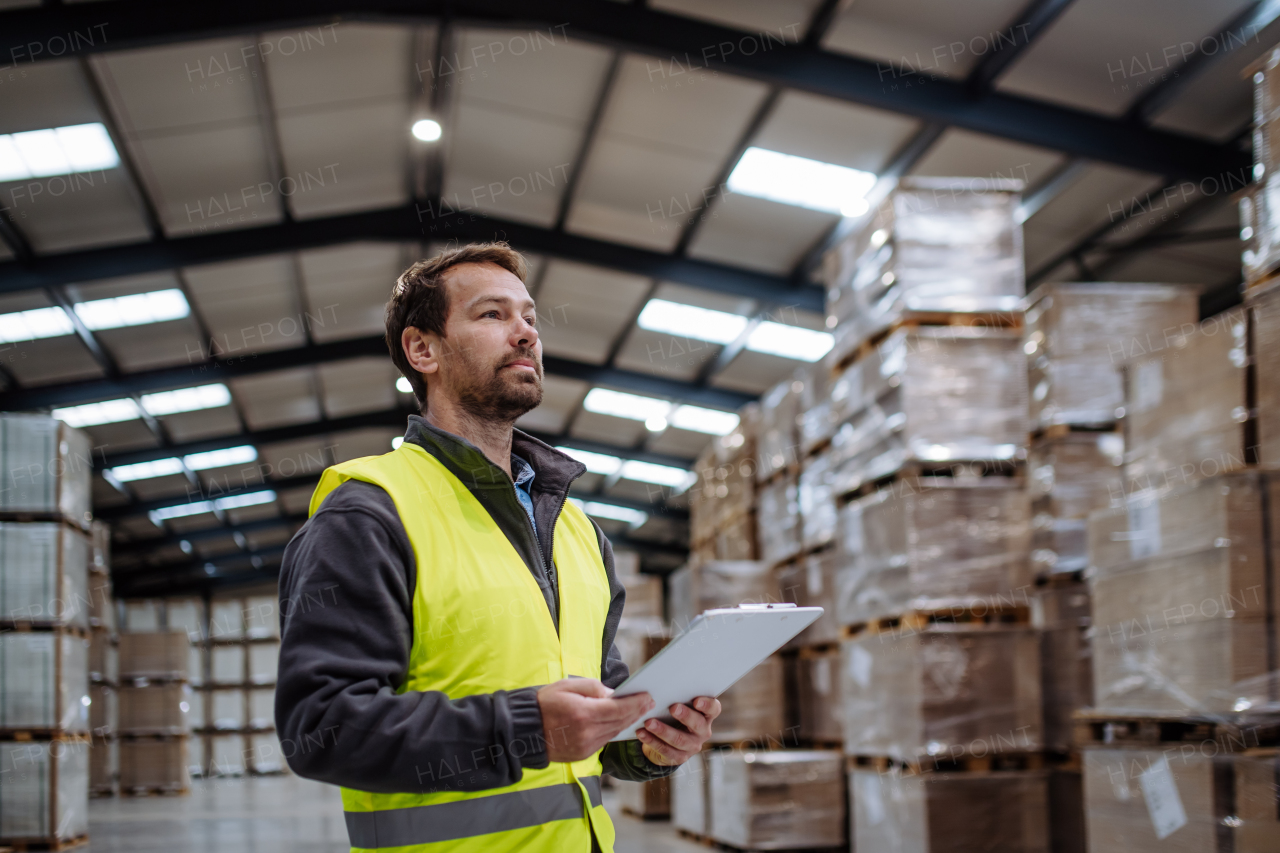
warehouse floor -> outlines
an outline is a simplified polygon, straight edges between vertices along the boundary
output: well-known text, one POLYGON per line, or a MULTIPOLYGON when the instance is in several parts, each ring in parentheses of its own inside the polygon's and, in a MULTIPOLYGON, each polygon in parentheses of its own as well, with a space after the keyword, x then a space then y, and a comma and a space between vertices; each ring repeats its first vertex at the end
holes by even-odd
MULTIPOLYGON (((90 802, 90 847, 92 853, 163 851, 167 853, 197 853, 234 850, 249 853, 345 853, 349 851, 338 789, 292 776, 252 777, 194 781, 191 796, 95 799, 90 802)), ((679 838, 667 822, 641 822, 620 813, 608 791, 605 798, 618 830, 617 853, 705 853, 704 847, 679 838)))

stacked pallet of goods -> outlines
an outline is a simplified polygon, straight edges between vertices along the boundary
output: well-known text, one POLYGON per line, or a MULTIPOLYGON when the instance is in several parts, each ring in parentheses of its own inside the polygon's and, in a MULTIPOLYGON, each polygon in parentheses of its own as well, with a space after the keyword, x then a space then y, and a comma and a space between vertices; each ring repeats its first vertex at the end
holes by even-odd
POLYGON ((110 574, 110 527, 96 520, 91 527, 91 552, 88 577, 90 712, 90 725, 92 736, 90 758, 90 795, 97 797, 112 796, 116 793, 119 773, 118 714, 118 670, 116 624, 116 601, 113 595, 110 574))
POLYGON ((1280 90, 1280 52, 1273 51, 1255 67, 1255 189, 1242 200, 1246 304, 1180 329, 1152 351, 1129 353, 1125 365, 1123 502, 1091 514, 1087 528, 1094 615, 1093 653, 1095 709, 1077 714, 1076 735, 1084 754, 1084 791, 1090 851, 1221 850, 1249 853, 1273 850, 1280 835, 1280 791, 1275 774, 1280 747, 1280 648, 1276 634, 1280 603, 1280 529, 1275 374, 1280 336, 1274 273, 1278 260, 1273 203, 1275 93, 1280 90))
POLYGON ((186 630, 168 630, 162 602, 147 600, 127 600, 125 604, 118 644, 118 686, 119 790, 125 795, 185 794, 189 792, 189 715, 194 699, 189 682, 190 644, 186 630))
POLYGON ((827 465, 836 515, 834 605, 841 639, 838 686, 855 849, 1043 851, 1048 847, 1048 779, 1044 761, 1038 638, 1030 622, 1030 506, 1026 487, 1027 383, 1022 338, 1023 263, 1017 182, 921 179, 901 182, 860 230, 835 249, 827 264, 829 314, 836 319, 832 400, 837 400, 827 465))
MULTIPOLYGON (((744 849, 797 849, 843 845, 845 828, 841 759, 836 751, 802 749, 786 698, 784 655, 770 657, 720 697, 724 711, 715 724, 712 744, 671 778, 671 820, 685 834, 744 849)), ((691 523, 696 541, 690 564, 668 579, 671 626, 677 631, 703 610, 749 603, 772 603, 784 600, 773 566, 779 544, 775 525, 787 525, 798 534, 800 519, 796 506, 796 470, 792 435, 804 380, 797 380, 793 391, 789 382, 782 401, 765 399, 763 413, 754 406, 745 407, 738 430, 715 441, 698 465, 698 481, 691 494, 691 523), (724 546, 698 548, 699 542, 726 542, 724 546), (736 521, 744 516, 752 520, 746 529, 736 521), (769 504, 776 499, 785 502, 782 508, 769 504)))
MULTIPOLYGON (((615 639, 619 652, 631 672, 635 672, 665 645, 670 636, 665 621, 663 583, 660 576, 641 574, 638 553, 631 551, 615 551, 614 556, 615 573, 626 592, 625 605, 615 639)), ((645 820, 667 819, 670 814, 670 781, 665 778, 641 782, 615 780, 620 807, 627 813, 645 820)))
POLYGON ((1081 767, 1073 751, 1073 713, 1094 703, 1089 632, 1093 613, 1085 573, 1088 564, 1086 529, 1089 513, 1122 502, 1121 466, 1125 442, 1117 423, 1125 405, 1121 365, 1136 353, 1163 351, 1176 336, 1195 327, 1198 301, 1194 289, 1181 285, 1126 283, 1050 283, 1042 286, 1027 297, 1024 348, 1028 361, 1032 436, 1028 463, 1032 519, 1032 567, 1036 577, 1033 620, 1040 628, 1045 748, 1067 759, 1050 768, 1051 828, 1056 851, 1084 851, 1081 767))
POLYGON ((0 847, 60 849, 87 840, 90 757, 89 621, 90 505, 90 446, 84 434, 50 418, 38 416, 0 415, 0 458, 6 482, 0 493, 0 787, 4 807, 0 811, 0 847))

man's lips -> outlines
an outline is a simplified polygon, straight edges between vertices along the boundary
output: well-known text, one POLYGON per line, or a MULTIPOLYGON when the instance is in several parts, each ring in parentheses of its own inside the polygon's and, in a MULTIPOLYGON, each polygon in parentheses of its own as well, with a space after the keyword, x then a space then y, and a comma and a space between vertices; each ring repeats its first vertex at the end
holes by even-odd
POLYGON ((532 361, 527 359, 518 359, 504 365, 504 368, 510 367, 519 368, 525 368, 535 373, 537 372, 536 364, 532 361))

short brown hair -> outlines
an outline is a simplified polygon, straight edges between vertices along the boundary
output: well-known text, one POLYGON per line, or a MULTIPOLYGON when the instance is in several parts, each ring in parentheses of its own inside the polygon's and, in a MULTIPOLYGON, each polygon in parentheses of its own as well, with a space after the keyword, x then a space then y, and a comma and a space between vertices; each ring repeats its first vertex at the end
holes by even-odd
POLYGON ((512 273, 524 283, 527 278, 527 265, 523 256, 504 242, 486 242, 461 245, 446 249, 432 258, 415 262, 399 276, 393 288, 385 313, 386 341, 393 363, 410 382, 420 411, 426 404, 426 381, 409 363, 401 342, 403 331, 411 326, 443 336, 450 308, 448 292, 444 284, 444 274, 453 267, 465 264, 494 264, 512 273))

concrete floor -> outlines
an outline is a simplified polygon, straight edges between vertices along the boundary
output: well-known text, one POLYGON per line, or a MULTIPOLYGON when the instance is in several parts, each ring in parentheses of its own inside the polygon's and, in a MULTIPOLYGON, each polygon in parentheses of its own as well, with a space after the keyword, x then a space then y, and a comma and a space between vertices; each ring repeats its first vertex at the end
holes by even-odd
MULTIPOLYGON (((349 851, 337 788, 291 776, 196 780, 190 796, 94 799, 90 804, 90 846, 78 849, 101 853, 148 853, 153 850, 168 853, 342 853, 349 851)), ((624 815, 611 802, 613 792, 606 792, 606 803, 618 829, 617 853, 706 853, 706 848, 680 838, 666 822, 643 822, 624 815)))

